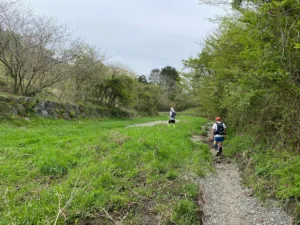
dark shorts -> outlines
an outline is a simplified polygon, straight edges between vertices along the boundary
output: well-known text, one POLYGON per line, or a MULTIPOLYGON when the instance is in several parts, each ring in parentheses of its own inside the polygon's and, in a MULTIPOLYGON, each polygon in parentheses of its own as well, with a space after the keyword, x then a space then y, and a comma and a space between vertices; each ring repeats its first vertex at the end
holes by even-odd
POLYGON ((169 120, 168 123, 175 123, 175 120, 169 120))
POLYGON ((217 142, 223 142, 224 141, 224 137, 214 137, 214 140, 217 142))

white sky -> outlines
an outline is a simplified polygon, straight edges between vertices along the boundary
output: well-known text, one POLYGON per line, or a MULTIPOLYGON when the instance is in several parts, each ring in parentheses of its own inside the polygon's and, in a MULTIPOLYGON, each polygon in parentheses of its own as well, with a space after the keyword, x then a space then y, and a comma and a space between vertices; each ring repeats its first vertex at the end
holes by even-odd
POLYGON ((182 67, 182 60, 195 55, 201 50, 198 44, 203 39, 218 26, 210 22, 206 19, 216 16, 224 15, 225 12, 220 8, 212 7, 198 4, 198 0, 92 0, 29 0, 39 15, 50 15, 56 17, 60 23, 66 23, 73 32, 75 36, 84 38, 87 43, 94 45, 101 49, 108 51, 113 56, 112 61, 116 61, 121 63, 140 75, 144 74, 148 76, 153 68, 161 68, 168 65, 177 68, 179 71, 182 67))

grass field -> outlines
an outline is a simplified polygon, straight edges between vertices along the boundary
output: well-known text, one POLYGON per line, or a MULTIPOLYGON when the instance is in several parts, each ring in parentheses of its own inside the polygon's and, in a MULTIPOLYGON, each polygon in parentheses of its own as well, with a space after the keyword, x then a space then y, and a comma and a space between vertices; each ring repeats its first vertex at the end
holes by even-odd
POLYGON ((0 224, 85 224, 88 220, 89 224, 116 224, 120 220, 124 224, 186 224, 200 224, 201 210, 197 204, 200 191, 198 185, 190 178, 204 175, 211 167, 211 156, 207 145, 199 143, 193 143, 190 139, 191 135, 199 133, 202 124, 206 122, 205 119, 187 116, 180 118, 181 122, 177 124, 175 129, 166 125, 157 125, 153 127, 141 127, 125 128, 129 125, 158 120, 166 120, 168 115, 154 118, 140 118, 128 120, 81 120, 71 121, 35 119, 31 121, 14 120, 1 122, 0 133, 1 137, 0 148, 0 194, 2 201, 0 208, 0 224))

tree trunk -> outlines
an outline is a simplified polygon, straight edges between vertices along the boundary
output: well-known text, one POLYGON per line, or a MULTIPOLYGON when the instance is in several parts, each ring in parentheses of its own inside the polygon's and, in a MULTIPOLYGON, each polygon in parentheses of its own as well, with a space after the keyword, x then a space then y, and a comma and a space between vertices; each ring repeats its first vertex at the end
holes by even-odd
POLYGON ((18 81, 17 77, 13 77, 14 81, 13 92, 14 94, 18 94, 18 81))

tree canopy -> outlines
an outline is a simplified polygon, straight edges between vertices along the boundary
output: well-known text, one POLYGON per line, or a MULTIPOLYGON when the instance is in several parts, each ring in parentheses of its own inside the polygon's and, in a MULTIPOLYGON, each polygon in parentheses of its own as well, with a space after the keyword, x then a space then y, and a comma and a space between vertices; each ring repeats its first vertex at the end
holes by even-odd
POLYGON ((300 112, 299 96, 300 86, 299 80, 300 70, 299 62, 300 58, 299 46, 300 40, 300 25, 299 21, 300 13, 299 2, 291 0, 285 1, 235 1, 233 12, 230 16, 224 17, 221 21, 218 29, 212 34, 206 38, 202 51, 196 56, 184 61, 185 66, 190 70, 188 74, 190 82, 191 92, 196 94, 208 116, 220 115, 224 117, 232 127, 238 131, 251 130, 262 139, 272 143, 288 143, 291 148, 300 150, 300 143, 298 138, 300 134, 297 117, 300 112), (293 132, 288 131, 294 126, 293 132))

